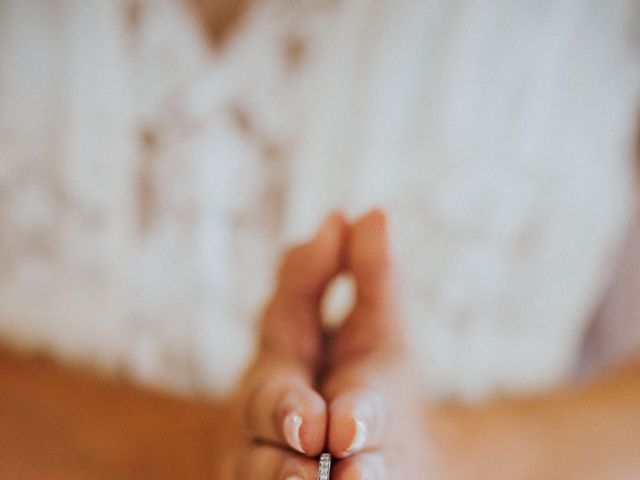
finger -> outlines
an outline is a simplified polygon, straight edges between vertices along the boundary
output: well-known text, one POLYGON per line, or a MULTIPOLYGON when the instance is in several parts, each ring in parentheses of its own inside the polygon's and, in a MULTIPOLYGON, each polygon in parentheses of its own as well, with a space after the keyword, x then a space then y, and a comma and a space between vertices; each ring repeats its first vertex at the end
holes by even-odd
POLYGON ((249 377, 245 394, 245 415, 252 435, 259 439, 288 446, 300 452, 312 455, 319 454, 325 442, 326 424, 326 404, 313 388, 321 348, 320 319, 318 301, 331 278, 341 269, 343 262, 343 250, 346 222, 339 212, 328 216, 310 241, 293 249, 286 255, 281 267, 276 292, 263 317, 261 348, 254 368, 249 377))
POLYGON ((341 213, 333 213, 325 219, 315 235, 309 242, 293 248, 285 255, 280 268, 277 288, 263 318, 261 339, 263 348, 286 357, 301 361, 313 369, 320 353, 320 337, 321 325, 319 308, 320 300, 329 282, 343 267, 346 230, 346 221, 341 213))
POLYGON ((380 447, 389 441, 389 435, 393 429, 392 420, 402 418, 405 413, 419 407, 420 397, 415 392, 416 383, 414 373, 408 366, 407 359, 395 350, 388 350, 382 347, 378 351, 367 354, 353 361, 349 360, 335 366, 323 383, 322 392, 328 404, 328 419, 327 442, 329 451, 338 458, 344 458, 362 451, 374 449, 380 447))
POLYGON ((392 258, 389 244, 386 218, 380 210, 373 210, 356 221, 350 228, 347 250, 347 264, 356 281, 357 299, 355 308, 335 336, 330 346, 330 370, 323 386, 323 392, 329 403, 328 446, 333 455, 340 457, 345 457, 362 450, 376 447, 381 444, 387 429, 389 405, 387 400, 395 382, 393 378, 405 347, 404 328, 395 298, 395 283, 392 258))
POLYGON ((355 278, 357 291, 357 303, 362 304, 373 305, 377 307, 385 306, 392 300, 391 296, 393 292, 392 260, 386 216, 381 210, 374 209, 360 218, 351 226, 349 234, 349 242, 347 250, 347 260, 349 267, 355 278))
POLYGON ((357 389, 338 394, 329 404, 328 448, 333 455, 339 458, 343 458, 368 449, 379 447, 383 442, 388 429, 388 408, 384 395, 374 390, 357 389))
POLYGON ((331 478, 337 480, 386 480, 390 478, 390 474, 384 454, 380 452, 373 452, 369 453, 365 453, 353 456, 338 463, 334 469, 331 478))
POLYGON ((411 380, 406 370, 408 350, 402 317, 396 297, 397 290, 385 216, 380 210, 373 210, 356 221, 350 228, 347 249, 347 264, 355 280, 357 295, 355 308, 331 342, 328 373, 323 384, 323 393, 329 404, 328 446, 331 453, 337 457, 344 458, 364 450, 380 447, 389 431, 390 413, 401 409, 407 392, 411 390, 407 384, 411 380))
POLYGON ((324 219, 313 238, 308 242, 291 248, 285 255, 280 267, 278 288, 276 290, 276 297, 282 296, 286 303, 306 303, 319 300, 327 283, 339 270, 343 262, 343 246, 347 223, 342 213, 337 211, 331 213, 324 219))
POLYGON ((382 348, 389 348, 401 349, 405 347, 406 337, 399 307, 397 282, 390 247, 386 216, 379 210, 373 210, 359 219, 350 227, 347 242, 346 263, 355 280, 356 290, 356 302, 353 310, 340 329, 330 346, 331 361, 336 364, 342 364, 368 352, 376 351, 382 348))
POLYGON ((245 417, 250 434, 254 438, 290 448, 311 456, 317 455, 322 451, 325 441, 327 418, 326 402, 312 387, 312 379, 305 370, 285 360, 264 358, 262 364, 254 374, 249 376, 245 402, 245 417))
POLYGON ((304 457, 276 447, 265 445, 252 445, 243 451, 239 456, 236 472, 236 480, 316 480, 318 465, 317 460, 304 457))

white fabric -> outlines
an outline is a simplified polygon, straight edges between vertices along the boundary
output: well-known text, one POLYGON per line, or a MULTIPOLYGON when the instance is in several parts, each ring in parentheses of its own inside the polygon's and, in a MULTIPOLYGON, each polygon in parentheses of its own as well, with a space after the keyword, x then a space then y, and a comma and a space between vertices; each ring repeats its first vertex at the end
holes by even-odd
POLYGON ((407 277, 409 317, 428 393, 474 399, 500 391, 516 392, 546 387, 567 377, 577 363, 590 314, 609 280, 612 259, 630 222, 635 202, 631 157, 640 81, 639 9, 630 1, 589 2, 580 0, 492 2, 428 0, 257 1, 223 50, 210 51, 184 1, 141 1, 139 26, 126 19, 127 2, 4 0, 0 12, 0 333, 19 347, 54 352, 58 357, 132 375, 141 381, 179 390, 227 391, 252 352, 254 322, 270 286, 277 255, 284 245, 308 234, 325 211, 340 206, 352 215, 376 204, 391 214, 399 259, 407 277))

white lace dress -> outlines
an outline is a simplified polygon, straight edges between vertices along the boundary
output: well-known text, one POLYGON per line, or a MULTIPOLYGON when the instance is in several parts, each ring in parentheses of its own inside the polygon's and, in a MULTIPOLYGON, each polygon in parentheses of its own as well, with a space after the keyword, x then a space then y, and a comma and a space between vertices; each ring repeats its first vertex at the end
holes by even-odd
POLYGON ((13 345, 180 391, 227 392, 252 353, 257 312, 270 289, 276 256, 285 244, 305 236, 327 210, 338 206, 353 215, 375 204, 390 212, 400 263, 406 275, 410 323, 429 394, 474 399, 495 393, 529 391, 562 382, 582 365, 592 370, 640 345, 640 309, 630 314, 635 293, 617 295, 596 327, 589 326, 612 275, 614 263, 636 211, 633 152, 640 88, 640 8, 628 1, 588 2, 575 0, 494 2, 398 0, 309 1, 265 0, 255 2, 223 47, 211 49, 190 10, 179 0, 42 2, 35 0, 6 0, 0 3, 0 336, 13 345))

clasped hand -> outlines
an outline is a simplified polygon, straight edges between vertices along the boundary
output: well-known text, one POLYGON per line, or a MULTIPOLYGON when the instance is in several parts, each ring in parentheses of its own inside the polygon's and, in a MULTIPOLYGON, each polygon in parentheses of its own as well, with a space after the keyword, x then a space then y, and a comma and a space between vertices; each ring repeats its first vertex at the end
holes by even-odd
POLYGON ((420 464, 426 462, 421 407, 399 310, 385 216, 376 209, 351 224, 339 213, 329 214, 311 240, 290 250, 285 256, 280 267, 276 289, 263 314, 257 356, 242 386, 241 401, 246 428, 246 450, 238 456, 235 472, 236 478, 258 480, 311 480, 317 478, 317 455, 327 450, 334 458, 331 480, 406 478, 420 478, 420 464), (356 304, 344 322, 336 331, 327 332, 322 329, 320 307, 325 289, 334 277, 343 272, 351 272, 356 284, 356 304))

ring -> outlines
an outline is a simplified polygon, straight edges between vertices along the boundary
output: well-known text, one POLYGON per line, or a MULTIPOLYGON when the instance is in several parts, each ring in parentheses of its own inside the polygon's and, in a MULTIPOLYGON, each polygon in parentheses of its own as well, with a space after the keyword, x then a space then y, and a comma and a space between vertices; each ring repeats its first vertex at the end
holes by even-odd
POLYGON ((330 471, 331 463, 331 455, 328 453, 322 453, 319 460, 318 480, 329 480, 330 471))

